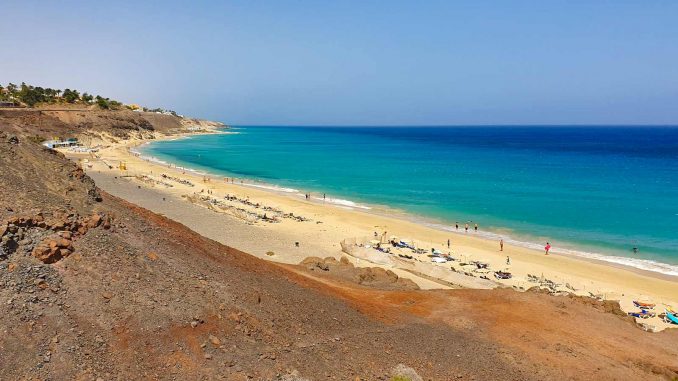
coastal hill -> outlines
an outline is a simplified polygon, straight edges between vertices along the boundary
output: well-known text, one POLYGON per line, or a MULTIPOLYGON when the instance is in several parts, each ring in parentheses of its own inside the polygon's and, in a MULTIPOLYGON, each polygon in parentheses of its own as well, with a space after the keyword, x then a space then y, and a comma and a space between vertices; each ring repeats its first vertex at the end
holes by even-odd
POLYGON ((477 290, 418 290, 407 281, 360 284, 352 280, 351 267, 335 271, 318 258, 297 266, 268 262, 205 238, 182 225, 101 191, 78 165, 39 143, 57 136, 102 141, 114 139, 150 139, 161 134, 179 134, 197 125, 208 129, 221 125, 168 114, 71 106, 42 105, 38 107, 0 109, 0 364, 0 379, 56 379, 103 380, 115 379, 340 380, 425 380, 666 379, 677 379, 678 333, 674 329, 652 334, 642 330, 613 303, 571 296, 554 296, 539 292, 517 292, 511 289, 477 290))

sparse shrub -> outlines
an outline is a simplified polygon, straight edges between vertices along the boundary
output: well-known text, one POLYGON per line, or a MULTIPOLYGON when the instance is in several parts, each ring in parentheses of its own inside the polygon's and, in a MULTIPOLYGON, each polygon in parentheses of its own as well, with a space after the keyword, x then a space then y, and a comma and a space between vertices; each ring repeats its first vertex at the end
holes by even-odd
POLYGON ((409 378, 404 376, 395 376, 391 378, 390 381, 413 381, 409 378))
POLYGON ((392 376, 391 381, 423 381, 423 379, 417 374, 415 370, 402 364, 398 364, 392 371, 392 376))
POLYGON ((43 137, 38 135, 35 135, 27 137, 28 140, 34 143, 40 144, 44 142, 46 139, 43 137))

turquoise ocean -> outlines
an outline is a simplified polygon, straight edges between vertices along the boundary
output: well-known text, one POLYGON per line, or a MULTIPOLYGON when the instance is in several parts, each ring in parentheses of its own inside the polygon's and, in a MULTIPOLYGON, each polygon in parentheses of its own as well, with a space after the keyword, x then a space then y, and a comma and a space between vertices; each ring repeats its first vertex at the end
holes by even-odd
POLYGON ((152 159, 216 175, 243 178, 292 195, 314 192, 312 197, 322 199, 323 192, 335 204, 356 208, 382 210, 381 206, 403 211, 413 218, 441 229, 454 231, 454 223, 478 223, 482 235, 540 249, 550 240, 556 252, 598 259, 678 277, 678 127, 555 127, 486 126, 482 127, 346 127, 235 126, 227 134, 195 136, 178 140, 153 142, 137 149, 141 154, 152 159))

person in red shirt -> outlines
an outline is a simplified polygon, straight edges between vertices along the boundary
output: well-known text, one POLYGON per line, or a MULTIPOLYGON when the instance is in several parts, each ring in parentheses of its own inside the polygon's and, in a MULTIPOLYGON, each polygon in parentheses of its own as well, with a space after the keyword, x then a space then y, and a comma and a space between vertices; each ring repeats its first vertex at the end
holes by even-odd
POLYGON ((551 246, 549 242, 547 242, 545 248, 545 255, 548 255, 549 253, 550 248, 551 250, 551 246))

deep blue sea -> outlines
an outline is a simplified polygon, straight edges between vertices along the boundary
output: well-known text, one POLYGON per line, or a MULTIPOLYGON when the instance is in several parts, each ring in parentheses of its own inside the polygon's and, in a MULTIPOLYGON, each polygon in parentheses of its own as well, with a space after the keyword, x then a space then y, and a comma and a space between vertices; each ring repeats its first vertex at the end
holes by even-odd
POLYGON ((678 127, 498 127, 233 127, 234 134, 196 136, 179 140, 158 142, 139 148, 145 156, 220 175, 241 177, 283 187, 294 193, 315 192, 316 198, 325 193, 336 202, 360 206, 383 205, 402 210, 447 230, 457 221, 478 223, 482 233, 539 248, 548 240, 556 251, 592 257, 678 276, 678 127))

